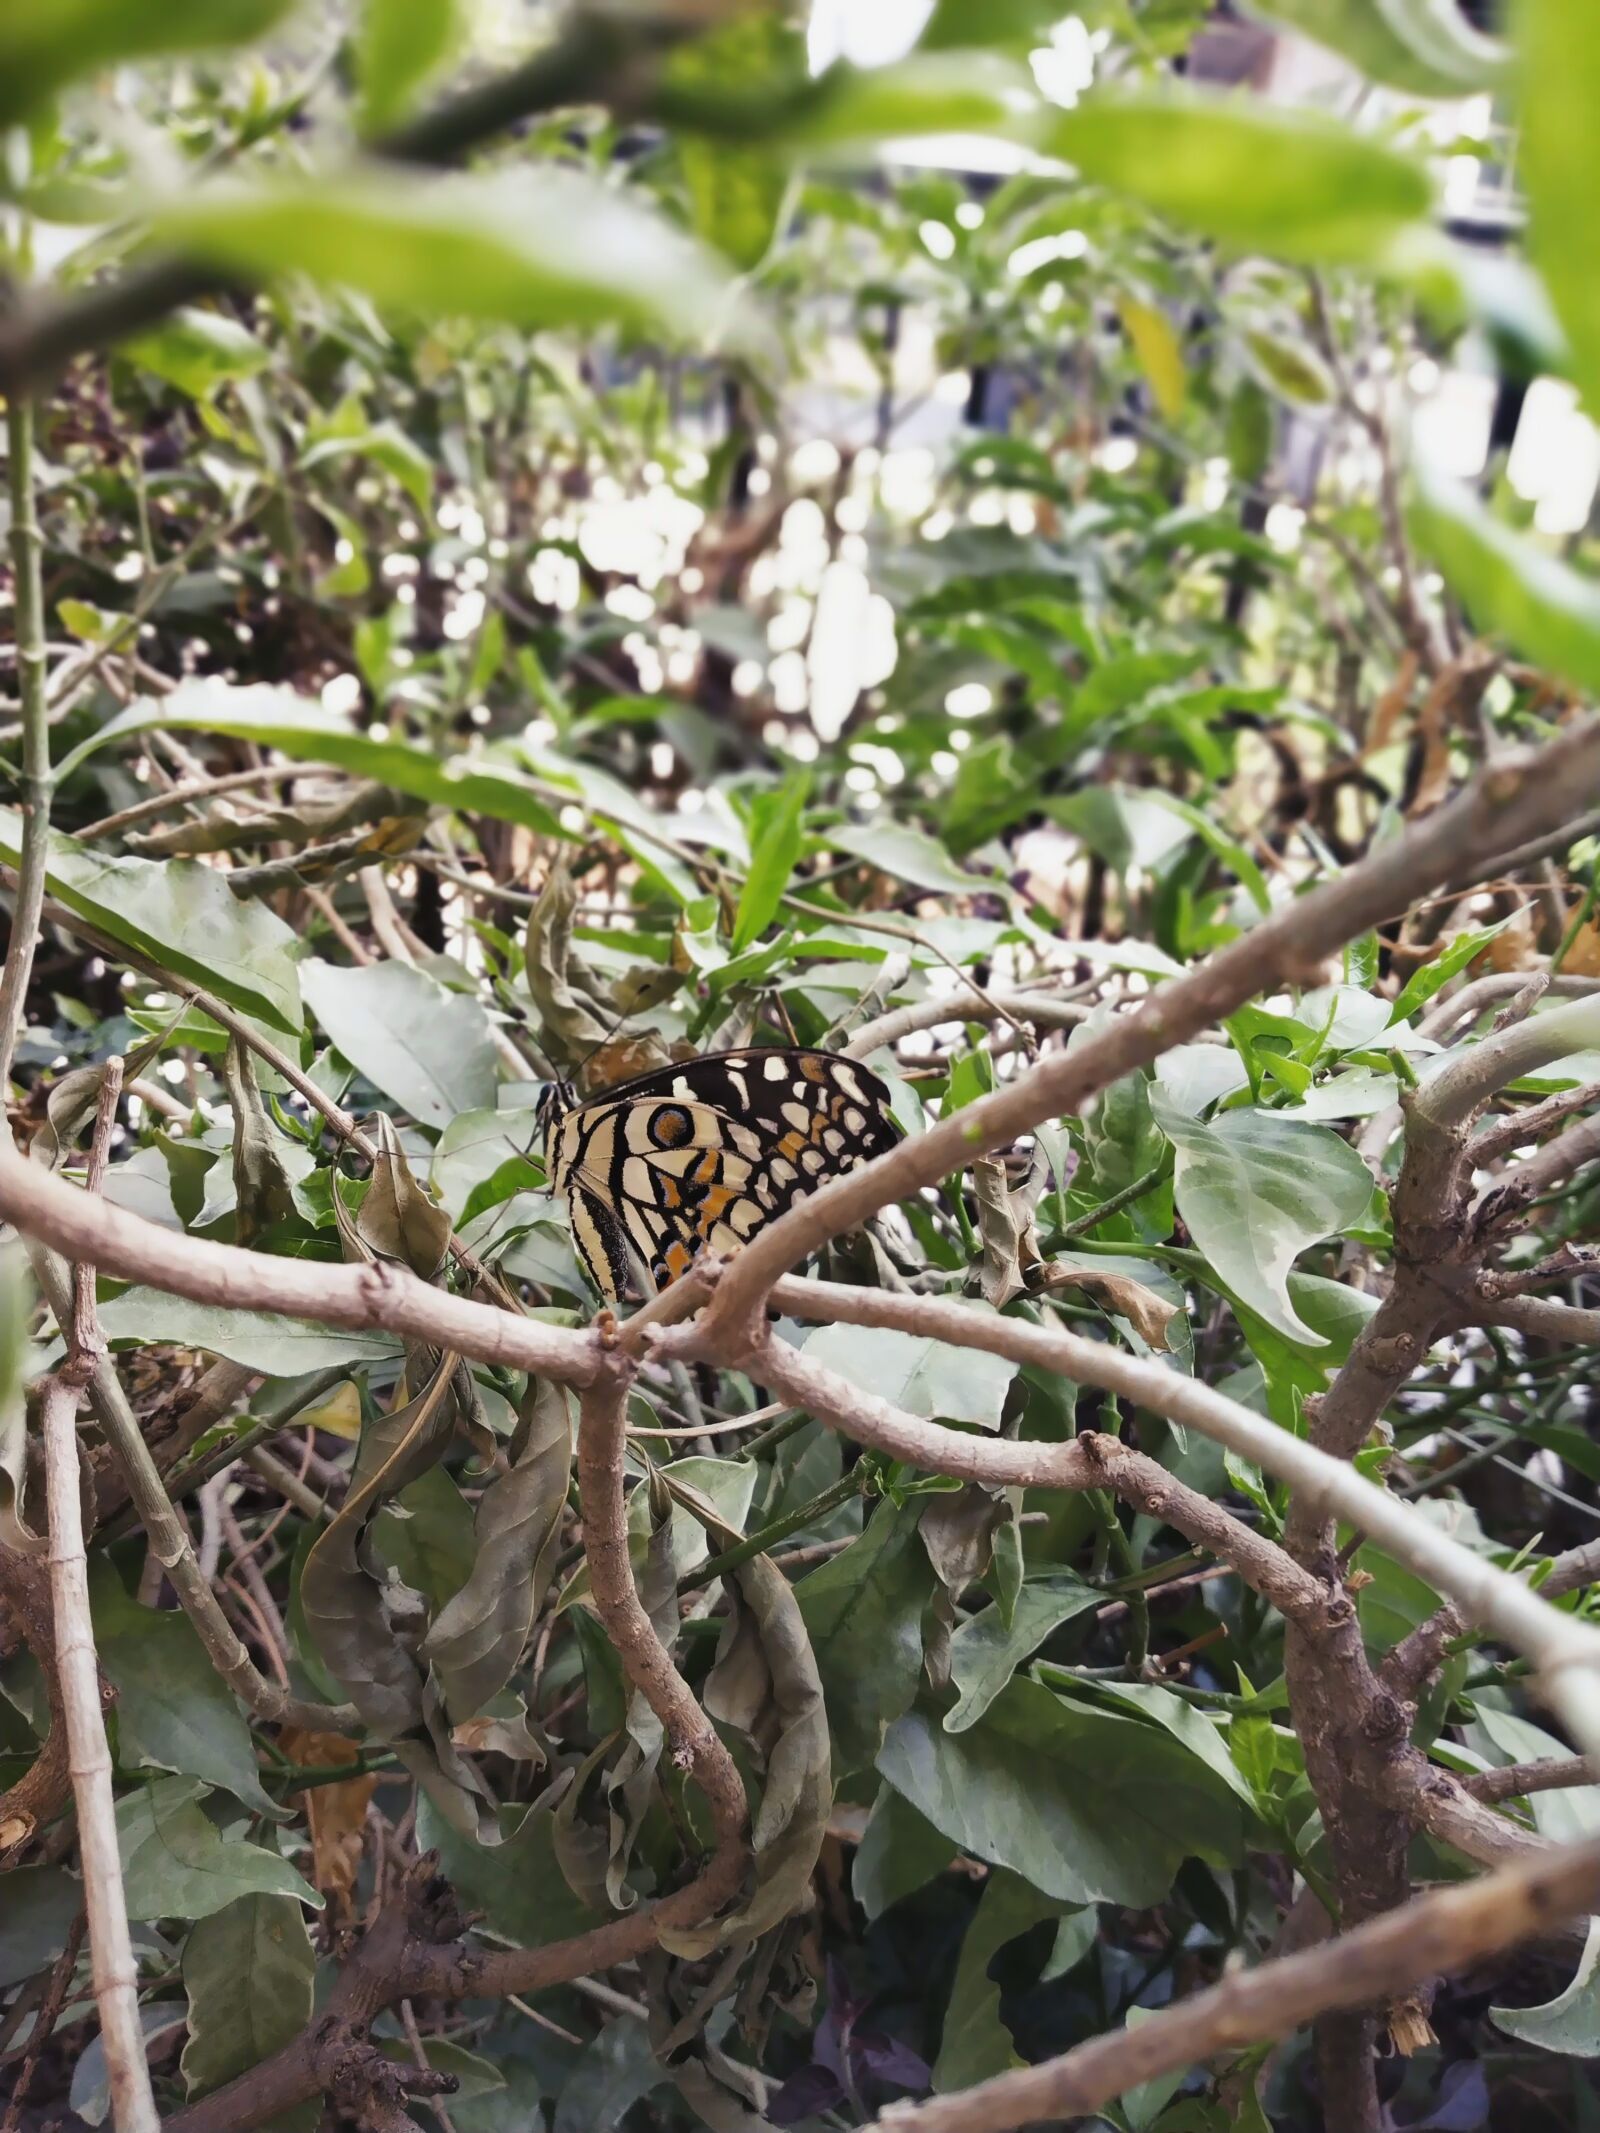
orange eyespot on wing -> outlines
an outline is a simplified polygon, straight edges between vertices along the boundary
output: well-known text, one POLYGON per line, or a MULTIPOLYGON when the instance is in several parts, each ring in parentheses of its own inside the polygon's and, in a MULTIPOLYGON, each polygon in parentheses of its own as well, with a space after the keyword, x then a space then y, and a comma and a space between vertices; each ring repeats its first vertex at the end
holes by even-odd
POLYGON ((883 1082, 858 1063, 822 1052, 760 1047, 706 1057, 655 1071, 566 1112, 550 1140, 550 1182, 568 1198, 575 1247, 601 1293, 612 1299, 682 1277, 704 1247, 731 1252, 832 1176, 872 1159, 900 1139, 883 1082))

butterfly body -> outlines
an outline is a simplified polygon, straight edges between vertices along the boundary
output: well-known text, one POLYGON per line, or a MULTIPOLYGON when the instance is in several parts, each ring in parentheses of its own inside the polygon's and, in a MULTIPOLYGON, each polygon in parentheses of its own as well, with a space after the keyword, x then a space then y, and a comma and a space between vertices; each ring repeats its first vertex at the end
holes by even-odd
POLYGON ((539 1103, 549 1184, 567 1197, 575 1247, 600 1291, 613 1302, 640 1289, 639 1268, 660 1288, 685 1273, 702 1247, 730 1253, 832 1176, 871 1159, 899 1140, 883 1082, 859 1063, 824 1051, 755 1047, 700 1057, 654 1071, 580 1102, 569 1083, 554 1083, 539 1103))

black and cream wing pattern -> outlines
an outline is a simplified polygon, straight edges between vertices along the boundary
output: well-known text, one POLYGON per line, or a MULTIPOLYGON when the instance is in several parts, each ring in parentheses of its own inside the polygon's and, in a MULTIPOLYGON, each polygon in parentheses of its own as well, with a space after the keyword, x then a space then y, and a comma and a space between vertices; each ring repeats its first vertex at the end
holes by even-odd
POLYGON ((825 1051, 757 1047, 704 1056, 657 1070, 578 1103, 564 1083, 556 1085, 540 1104, 550 1188, 567 1196, 574 1245, 600 1292, 612 1301, 641 1292, 640 1270, 660 1289, 686 1272, 701 1248, 731 1253, 822 1183, 883 1153, 900 1138, 884 1082, 859 1063, 825 1051))

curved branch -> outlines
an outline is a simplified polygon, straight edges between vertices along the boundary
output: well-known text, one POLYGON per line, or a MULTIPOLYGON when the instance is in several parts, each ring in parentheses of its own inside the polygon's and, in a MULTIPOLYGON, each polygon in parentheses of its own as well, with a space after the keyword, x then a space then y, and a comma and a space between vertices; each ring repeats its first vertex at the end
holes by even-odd
MULTIPOLYGON (((447 166, 527 116, 605 98, 617 109, 637 102, 655 68, 645 64, 702 25, 694 10, 684 11, 681 21, 639 18, 623 26, 585 9, 576 13, 562 35, 519 67, 466 90, 372 146, 372 154, 433 166, 447 166)), ((0 393, 11 396, 43 385, 75 355, 105 349, 179 309, 232 286, 215 271, 180 260, 166 259, 140 266, 65 301, 35 306, 0 319, 0 393)))
POLYGON ((1218 2052, 1280 2037, 1321 2013, 1360 2007, 1524 1941, 1600 1902, 1600 1842, 1590 1842, 1529 1858, 1461 1887, 1436 1892, 1327 1943, 1235 1975, 1131 2028, 1097 2036, 1056 2059, 999 2076, 964 2092, 886 2110, 878 2122, 893 2133, 1006 2133, 1023 2125, 1087 2116, 1136 2085, 1188 2067, 1218 2052))
POLYGON ((1002 991, 985 993, 962 992, 925 999, 888 1011, 863 1025, 843 1048, 843 1056, 865 1061, 877 1050, 892 1047, 909 1034, 950 1023, 985 1022, 1004 1016, 1045 1028, 1071 1028, 1087 1020, 1093 1009, 1082 1003, 1041 991, 1002 991))
MULTIPOLYGON (((1504 757, 1467 792, 1346 874, 1279 910, 1193 971, 1170 982, 1091 1040, 1042 1061, 1029 1072, 808 1197, 752 1240, 727 1273, 707 1313, 718 1331, 737 1327, 747 1336, 773 1283, 828 1240, 864 1222, 882 1207, 927 1187, 1052 1118, 1079 1111, 1091 1095, 1229 1014, 1272 983, 1306 976, 1343 944, 1445 879, 1465 854, 1553 827, 1600 786, 1600 721, 1586 721, 1541 750, 1504 757)), ((635 1342, 643 1325, 682 1317, 691 1299, 675 1288, 634 1316, 626 1337, 635 1342)))
POLYGON ((69 1755, 55 1651, 54 1622, 47 1570, 41 1556, 26 1556, 0 1545, 0 1594, 42 1676, 48 1708, 48 1728, 31 1765, 14 1785, 0 1793, 0 1864, 32 1840, 38 1830, 61 1810, 70 1796, 69 1755))
POLYGON ((401 1903, 386 1910, 342 1974, 323 2016, 262 2064, 169 2119, 165 2133, 240 2133, 333 2086, 351 2051, 363 2049, 371 2019, 398 2000, 426 1995, 454 1999, 536 1993, 641 1956, 656 1945, 661 1929, 703 1924, 737 1896, 747 1868, 745 1795, 737 1767, 654 1631, 636 1591, 627 1540, 624 1479, 626 1369, 608 1365, 581 1401, 579 1471, 586 1549, 594 1604, 629 1679, 661 1721, 675 1759, 693 1772, 710 1806, 715 1849, 697 1876, 678 1891, 586 1933, 542 1948, 485 1953, 466 1947, 443 1887, 424 1860, 401 1903))
POLYGON ((1492 1294, 1481 1298, 1477 1320, 1503 1326, 1528 1336, 1591 1346, 1600 1344, 1600 1307, 1575 1306, 1554 1298, 1528 1296, 1495 1298, 1492 1294))
MULTIPOLYGON (((788 1311, 847 1323, 886 1326, 956 1342, 1103 1387, 1216 1440, 1290 1485, 1318 1516, 1343 1518, 1452 1600, 1463 1615, 1526 1654, 1540 1671, 1545 1695, 1587 1752, 1600 1754, 1600 1722, 1593 1690, 1600 1673, 1600 1631, 1551 1607, 1525 1584, 1452 1539, 1346 1464, 1201 1383, 1103 1344, 942 1300, 789 1278, 775 1287, 772 1298, 788 1311)), ((1009 1483, 1028 1477, 1011 1469, 1015 1457, 1034 1448, 971 1439, 922 1424, 925 1446, 952 1435, 964 1447, 962 1473, 1009 1483)), ((772 1345, 751 1367, 794 1404, 805 1405, 811 1385, 826 1405, 840 1379, 825 1384, 803 1357, 784 1358, 772 1345)), ((712 1353, 714 1342, 705 1319, 672 1337, 673 1353, 712 1353)))
POLYGON ((597 1335, 549 1325, 434 1289, 404 1270, 384 1263, 336 1266, 273 1257, 168 1231, 108 1202, 91 1203, 81 1190, 31 1164, 0 1139, 0 1215, 76 1262, 223 1308, 273 1312, 354 1330, 383 1330, 421 1340, 483 1362, 497 1362, 579 1386, 593 1382, 601 1354, 597 1335))
MULTIPOLYGON (((1104 1434, 1085 1433, 1066 1445, 994 1439, 940 1427, 859 1390, 827 1368, 773 1340, 745 1366, 757 1380, 856 1441, 918 1467, 996 1486, 1111 1490, 1228 1563, 1287 1616, 1320 1625, 1326 1619, 1329 1597, 1324 1587, 1280 1549, 1207 1498, 1181 1483, 1157 1462, 1104 1434)), ((832 1300, 835 1286, 784 1281, 779 1291, 789 1309, 807 1309, 790 1291, 823 1288, 832 1300)), ((900 1318, 852 1318, 849 1303, 838 1313, 842 1322, 906 1324, 900 1318)), ((885 1302, 936 1305, 936 1300, 885 1296, 885 1302)), ((846 1291, 851 1299, 880 1296, 877 1291, 846 1291)), ((963 1327, 941 1337, 966 1337, 963 1327)), ((1021 1322, 995 1320, 1008 1328, 1021 1322)))

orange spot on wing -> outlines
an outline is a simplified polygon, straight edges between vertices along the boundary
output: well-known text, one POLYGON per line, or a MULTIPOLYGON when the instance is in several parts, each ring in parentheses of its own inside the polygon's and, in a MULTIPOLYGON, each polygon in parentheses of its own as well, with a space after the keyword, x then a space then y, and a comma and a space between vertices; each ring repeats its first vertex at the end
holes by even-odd
POLYGON ((664 1256, 664 1263, 671 1277, 676 1279, 688 1270, 692 1262, 692 1256, 687 1246, 677 1240, 667 1246, 664 1256))

